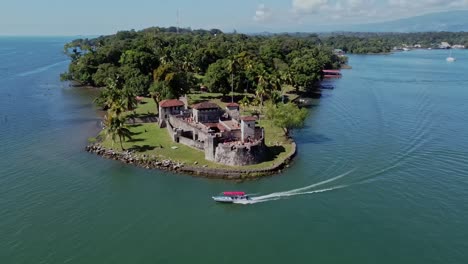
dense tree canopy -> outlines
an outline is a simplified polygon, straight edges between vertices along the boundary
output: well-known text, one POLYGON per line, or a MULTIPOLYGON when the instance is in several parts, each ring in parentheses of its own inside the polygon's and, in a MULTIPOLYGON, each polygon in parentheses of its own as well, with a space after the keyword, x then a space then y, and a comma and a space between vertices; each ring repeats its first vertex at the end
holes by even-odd
POLYGON ((84 85, 105 87, 109 79, 119 78, 122 82, 121 87, 140 95, 152 94, 154 98, 178 97, 201 84, 206 85, 210 91, 226 94, 231 91, 267 94, 281 88, 281 84, 288 84, 308 89, 322 78, 322 68, 339 68, 346 59, 333 54, 332 47, 322 45, 320 39, 314 34, 300 35, 249 36, 242 34, 225 34, 219 30, 200 30, 180 29, 178 34, 176 28, 160 28, 156 27, 138 31, 123 31, 111 36, 104 36, 93 39, 77 39, 65 45, 65 51, 71 59, 68 72, 61 75, 62 79, 76 81, 84 85))
POLYGON ((390 52, 395 47, 401 47, 404 45, 410 46, 419 45, 424 48, 435 48, 442 42, 447 42, 452 45, 458 44, 468 46, 468 32, 422 32, 418 33, 352 33, 330 34, 321 36, 324 44, 341 49, 349 53, 379 53, 390 52))

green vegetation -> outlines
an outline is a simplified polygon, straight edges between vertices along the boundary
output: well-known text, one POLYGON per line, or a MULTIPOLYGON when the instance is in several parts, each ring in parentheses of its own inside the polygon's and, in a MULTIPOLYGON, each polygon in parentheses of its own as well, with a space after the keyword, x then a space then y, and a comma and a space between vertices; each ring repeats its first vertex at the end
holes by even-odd
MULTIPOLYGON (((117 133, 110 133, 105 129, 99 136, 97 141, 95 138, 90 139, 90 143, 94 143, 99 140, 104 147, 119 150, 129 149, 135 150, 137 154, 141 156, 154 157, 160 159, 169 159, 178 162, 183 162, 188 165, 192 165, 196 162, 198 166, 205 166, 209 168, 226 168, 226 166, 205 160, 200 151, 172 141, 168 133, 166 128, 159 128, 155 123, 146 123, 148 124, 127 125, 124 127, 128 129, 131 138, 123 137, 121 143, 117 133), (171 147, 177 147, 175 150, 171 147), (114 140, 111 136, 114 135, 114 140)), ((269 160, 260 164, 242 167, 248 169, 257 169, 266 168, 279 163, 287 157, 292 150, 292 141, 285 135, 285 131, 280 127, 275 124, 274 120, 262 119, 257 123, 265 129, 265 142, 269 150, 269 160)), ((143 98, 133 111, 127 112, 127 114, 135 112, 141 115, 148 115, 148 111, 154 114, 156 105, 151 98, 143 98)), ((219 101, 220 94, 212 94, 206 93, 202 98, 199 94, 190 96, 200 100, 209 99, 215 102, 219 101)))
POLYGON ((127 139, 132 139, 132 134, 126 124, 128 111, 133 110, 137 105, 137 100, 133 91, 127 87, 122 87, 122 82, 118 79, 109 79, 107 87, 102 91, 101 96, 96 100, 108 111, 104 119, 104 133, 106 138, 111 138, 114 143, 118 137, 122 149, 124 149, 123 142, 127 139))
POLYGON ((271 103, 266 107, 266 111, 267 118, 271 120, 273 124, 277 127, 282 127, 285 131, 285 133, 287 136, 290 130, 296 128, 300 128, 304 126, 304 123, 308 113, 307 109, 303 108, 301 109, 296 105, 292 103, 281 103, 276 105, 271 103))
POLYGON ((177 34, 170 29, 152 28, 138 32, 132 31, 120 32, 114 35, 92 39, 79 39, 67 44, 64 51, 72 58, 68 71, 60 76, 65 80, 72 80, 85 85, 102 87, 96 103, 108 112, 104 120, 105 127, 99 138, 104 147, 123 150, 128 149, 135 150, 138 154, 203 166, 216 168, 225 166, 206 161, 200 151, 177 143, 172 142, 166 130, 158 128, 155 124, 127 125, 127 119, 156 115, 159 102, 163 100, 188 95, 189 104, 210 100, 224 108, 232 95, 241 105, 243 115, 256 115, 263 118, 266 102, 270 105, 278 104, 274 115, 267 116, 268 120, 261 120, 259 124, 265 127, 266 141, 270 156, 266 162, 243 168, 266 168, 279 163, 292 151, 292 142, 285 132, 302 124, 307 116, 293 104, 284 104, 287 100, 296 98, 298 91, 313 91, 316 87, 316 83, 322 79, 322 70, 326 68, 336 69, 346 62, 346 58, 335 55, 331 47, 322 45, 316 35, 300 36, 281 35, 268 37, 237 34, 225 34, 218 30, 204 31, 182 30, 182 34, 177 34), (299 114, 292 122, 282 121, 278 112, 283 110, 299 114), (209 93, 199 91, 204 85, 209 93))
POLYGON ((158 112, 158 108, 154 100, 150 98, 145 97, 140 99, 142 100, 137 104, 136 108, 126 112, 126 115, 132 117, 157 116, 158 112))
POLYGON ((183 30, 178 35, 170 28, 150 28, 140 31, 123 31, 111 36, 105 36, 93 39, 79 39, 66 44, 64 49, 71 59, 68 71, 61 76, 63 80, 72 80, 85 85, 104 87, 97 102, 107 110, 109 94, 108 84, 109 80, 118 80, 120 88, 131 94, 152 97, 156 103, 164 99, 175 98, 193 91, 197 91, 201 85, 205 85, 210 92, 226 95, 231 92, 255 94, 260 104, 269 99, 276 100, 281 94, 283 85, 289 85, 297 89, 312 90, 316 82, 322 79, 322 68, 336 69, 346 62, 346 58, 335 55, 331 47, 323 46, 316 35, 296 36, 285 35, 269 36, 249 36, 242 34, 225 34, 218 30, 183 30))
MULTIPOLYGON (((169 159, 173 161, 180 162, 193 166, 196 161, 197 166, 205 166, 209 168, 226 168, 226 166, 205 160, 201 151, 172 141, 168 133, 166 128, 160 128, 154 124, 139 124, 137 125, 129 125, 128 128, 132 136, 131 140, 124 140, 121 144, 116 142, 104 132, 101 133, 101 145, 107 148, 111 148, 115 150, 131 149, 136 151, 137 154, 141 156, 154 157, 160 159, 169 159)), ((258 123, 265 128, 266 132, 265 142, 269 148, 270 154, 268 161, 259 164, 248 166, 244 166, 241 168, 250 169, 255 169, 266 168, 279 163, 286 158, 288 154, 292 151, 292 141, 286 137, 282 129, 273 125, 271 121, 267 120, 263 120, 258 123)))
POLYGON ((140 124, 136 125, 129 125, 128 127, 132 135, 132 139, 126 141, 120 146, 114 142, 111 138, 103 136, 103 140, 101 143, 104 147, 116 149, 116 150, 129 149, 135 150, 140 155, 146 155, 149 157, 153 156, 160 159, 169 159, 173 161, 183 162, 190 165, 196 162, 201 166, 205 165, 211 167, 218 168, 223 166, 212 162, 206 161, 200 151, 172 141, 168 133, 166 128, 160 128, 155 124, 140 124), (177 147, 177 149, 173 149, 172 147, 177 147))
POLYGON ((391 51, 395 47, 400 47, 404 45, 407 45, 411 47, 415 45, 421 45, 422 48, 436 48, 442 42, 447 42, 452 45, 457 44, 468 46, 468 32, 422 32, 420 33, 348 33, 323 35, 322 38, 324 44, 344 51, 348 53, 356 53, 360 54, 373 53, 386 53, 391 51))

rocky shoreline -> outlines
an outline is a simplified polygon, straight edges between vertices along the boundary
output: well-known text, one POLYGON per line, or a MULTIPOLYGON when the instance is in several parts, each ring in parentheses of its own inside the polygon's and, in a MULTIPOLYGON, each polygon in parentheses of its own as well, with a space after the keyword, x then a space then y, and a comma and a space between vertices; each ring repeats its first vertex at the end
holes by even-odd
POLYGON ((262 176, 267 176, 276 174, 289 167, 289 164, 296 155, 296 144, 292 142, 293 149, 281 163, 262 169, 243 169, 237 168, 227 169, 207 168, 209 167, 192 166, 181 162, 177 162, 167 159, 159 159, 153 156, 141 155, 136 154, 134 151, 127 150, 123 152, 105 148, 99 144, 93 144, 86 146, 85 150, 90 153, 92 153, 108 159, 117 160, 127 164, 149 169, 156 169, 202 177, 215 179, 234 180, 242 180, 255 179, 262 176))

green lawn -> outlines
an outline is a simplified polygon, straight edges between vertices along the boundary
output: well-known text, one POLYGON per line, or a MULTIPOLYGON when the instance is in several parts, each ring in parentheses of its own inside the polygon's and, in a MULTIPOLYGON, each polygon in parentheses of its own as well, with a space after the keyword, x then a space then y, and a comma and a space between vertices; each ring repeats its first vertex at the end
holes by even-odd
MULTIPOLYGON (((132 125, 128 127, 134 135, 131 140, 123 143, 124 149, 135 149, 137 153, 141 155, 154 156, 160 159, 170 159, 174 161, 183 162, 188 165, 193 165, 194 162, 198 162, 200 166, 206 165, 210 167, 221 167, 223 166, 204 160, 204 153, 200 151, 172 141, 166 128, 159 128, 155 123, 149 123, 147 124, 132 125), (174 145, 178 149, 173 149, 174 145)), ((113 143, 111 139, 103 136, 104 140, 101 144, 105 147, 117 150, 121 150, 120 143, 118 142, 113 143)))
POLYGON ((137 105, 136 109, 135 109, 131 111, 127 111, 127 116, 135 114, 137 115, 134 117, 142 117, 150 115, 157 115, 158 113, 158 109, 157 109, 155 101, 151 98, 143 98, 143 100, 137 105))
MULTIPOLYGON (((212 168, 226 168, 226 166, 205 160, 203 152, 198 150, 172 141, 166 128, 160 128, 155 124, 149 123, 149 124, 130 125, 129 128, 134 135, 132 139, 123 143, 124 149, 134 149, 140 155, 154 156, 159 159, 168 159, 179 162, 183 162, 188 165, 194 165, 195 162, 199 162, 197 166, 206 166, 212 168), (172 147, 178 147, 174 150, 172 147)), ((260 121, 259 123, 266 128, 266 143, 270 151, 270 160, 259 164, 241 167, 248 169, 257 169, 266 168, 283 160, 292 149, 291 142, 285 137, 282 129, 272 126, 270 121, 260 121)), ((102 141, 101 143, 104 147, 116 150, 121 150, 119 141, 113 143, 111 139, 101 135, 102 141)))
MULTIPOLYGON (((204 92, 206 93, 200 92, 202 93, 193 93, 188 95, 188 100, 190 105, 205 101, 210 101, 217 104, 223 109, 227 106, 225 105, 231 102, 231 94, 226 95, 223 99, 223 94, 219 93, 210 93, 204 92)), ((241 100, 246 94, 243 93, 233 93, 234 98, 234 102, 237 102, 241 100)), ((254 96, 251 94, 247 94, 249 96, 254 96)))

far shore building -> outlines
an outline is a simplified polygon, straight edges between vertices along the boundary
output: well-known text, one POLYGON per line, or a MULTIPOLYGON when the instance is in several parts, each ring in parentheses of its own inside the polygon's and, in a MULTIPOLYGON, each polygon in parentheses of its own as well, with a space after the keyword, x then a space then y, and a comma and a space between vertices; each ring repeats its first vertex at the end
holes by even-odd
POLYGON ((237 166, 256 164, 264 161, 266 156, 266 147, 264 143, 264 129, 256 125, 256 118, 251 116, 241 116, 239 110, 239 104, 235 103, 231 103, 227 104, 225 110, 215 103, 207 101, 199 103, 187 108, 181 100, 174 99, 162 101, 159 106, 159 123, 161 127, 166 127, 173 141, 186 145, 204 152, 205 159, 226 165, 237 166))
POLYGON ((447 42, 441 42, 441 44, 439 46, 440 49, 450 49, 451 47, 451 45, 447 42))

